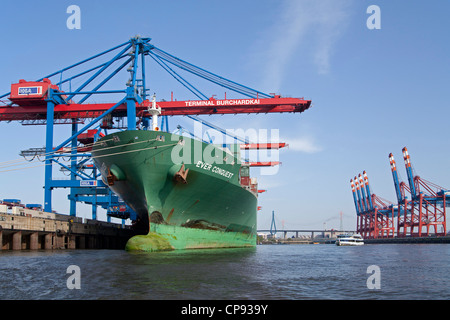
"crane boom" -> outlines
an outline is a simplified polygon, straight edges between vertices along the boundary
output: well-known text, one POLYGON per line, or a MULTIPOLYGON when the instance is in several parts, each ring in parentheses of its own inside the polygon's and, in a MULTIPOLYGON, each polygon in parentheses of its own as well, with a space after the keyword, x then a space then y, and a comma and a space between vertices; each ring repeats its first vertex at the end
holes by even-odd
POLYGON ((401 193, 400 185, 399 181, 398 174, 396 166, 396 163, 392 153, 390 153, 389 156, 390 164, 394 182, 395 189, 397 197, 398 203, 402 203, 403 199, 403 197, 401 193))
POLYGON ((357 214, 358 215, 360 214, 362 210, 360 210, 359 205, 357 198, 356 192, 355 185, 353 181, 353 179, 350 180, 351 186, 353 197, 354 202, 357 214))
POLYGON ((410 157, 409 155, 406 147, 405 146, 402 150, 405 163, 406 170, 412 199, 415 199, 417 195, 416 189, 414 181, 414 177, 411 164, 410 157))
POLYGON ((360 187, 359 182, 357 177, 355 175, 354 180, 356 188, 357 196, 360 209, 360 212, 366 212, 365 203, 361 195, 360 187))
POLYGON ((363 171, 363 176, 366 190, 367 194, 367 200, 370 211, 374 209, 374 206, 372 200, 372 195, 370 189, 369 183, 366 171, 363 171))
MULTIPOLYGON (((192 115, 200 115, 252 113, 301 113, 311 107, 311 101, 300 98, 287 98, 276 96, 274 98, 254 99, 228 99, 218 100, 214 99, 206 100, 172 101, 162 101, 156 102, 161 109, 161 116, 192 115)), ((56 119, 94 118, 99 116, 112 107, 115 103, 91 103, 79 104, 73 103, 71 104, 56 104, 54 108, 54 115, 56 119)), ((0 107, 0 121, 14 121, 46 119, 47 107, 44 96, 42 100, 34 101, 33 105, 5 106, 0 107)), ((136 102, 136 114, 143 116, 148 116, 148 100, 145 100, 141 103, 136 102)), ((121 117, 126 116, 127 108, 126 102, 115 109, 111 116, 116 117, 121 117)))

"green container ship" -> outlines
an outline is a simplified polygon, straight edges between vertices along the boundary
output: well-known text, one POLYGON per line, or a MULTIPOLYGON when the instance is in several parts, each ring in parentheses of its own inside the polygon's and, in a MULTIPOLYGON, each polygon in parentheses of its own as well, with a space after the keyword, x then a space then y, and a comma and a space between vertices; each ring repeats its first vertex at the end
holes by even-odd
POLYGON ((127 241, 126 250, 153 251, 206 248, 247 247, 255 246, 257 234, 257 201, 258 191, 255 179, 249 177, 249 166, 241 163, 239 144, 231 145, 232 150, 179 135, 160 131, 130 130, 107 135, 96 142, 92 151, 92 156, 96 165, 100 169, 103 181, 137 213, 136 227, 140 233, 127 241))

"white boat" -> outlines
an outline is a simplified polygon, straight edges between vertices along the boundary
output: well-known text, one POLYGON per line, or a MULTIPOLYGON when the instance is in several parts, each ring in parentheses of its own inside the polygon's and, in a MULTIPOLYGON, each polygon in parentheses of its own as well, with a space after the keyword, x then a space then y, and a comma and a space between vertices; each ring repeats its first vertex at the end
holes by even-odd
POLYGON ((357 234, 340 234, 342 235, 338 235, 335 244, 338 246, 357 246, 364 245, 364 240, 361 235, 357 234))

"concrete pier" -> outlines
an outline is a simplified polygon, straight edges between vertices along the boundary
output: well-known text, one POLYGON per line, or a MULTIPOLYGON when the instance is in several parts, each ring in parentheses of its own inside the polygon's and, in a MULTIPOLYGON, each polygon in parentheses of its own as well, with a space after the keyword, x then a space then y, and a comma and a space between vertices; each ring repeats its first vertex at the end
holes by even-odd
POLYGON ((0 213, 0 250, 44 250, 67 249, 124 249, 126 243, 135 233, 128 227, 124 227, 120 224, 111 223, 85 219, 64 215, 52 214, 42 217, 38 217, 19 215, 4 213, 0 213))

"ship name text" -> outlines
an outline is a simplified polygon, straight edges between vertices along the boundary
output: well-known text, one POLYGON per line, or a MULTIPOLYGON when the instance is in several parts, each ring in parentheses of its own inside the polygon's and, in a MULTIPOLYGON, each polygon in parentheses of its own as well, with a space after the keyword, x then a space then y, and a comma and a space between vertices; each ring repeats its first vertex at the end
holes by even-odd
POLYGON ((204 170, 224 176, 226 178, 232 178, 234 174, 234 173, 228 171, 219 167, 213 165, 199 160, 195 166, 204 170))

